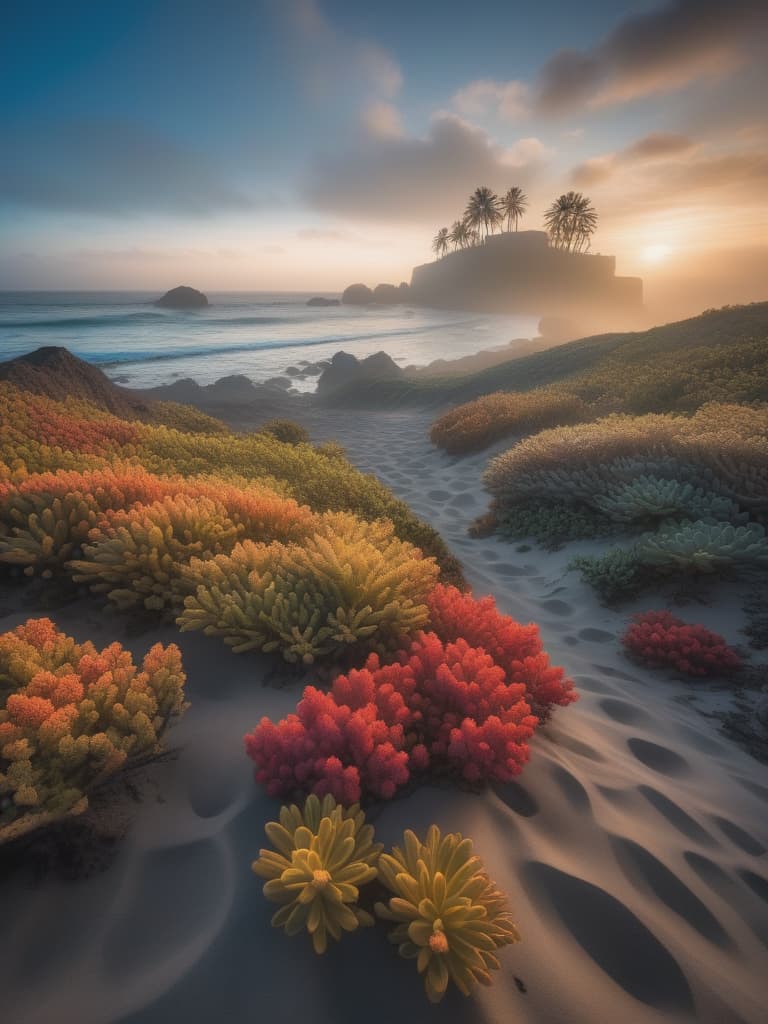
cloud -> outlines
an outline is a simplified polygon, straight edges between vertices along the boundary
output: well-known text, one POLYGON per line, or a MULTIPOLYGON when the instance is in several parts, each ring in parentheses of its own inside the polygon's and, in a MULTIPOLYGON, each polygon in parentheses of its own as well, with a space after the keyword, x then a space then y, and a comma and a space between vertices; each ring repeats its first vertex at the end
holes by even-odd
POLYGON ((402 72, 396 60, 383 48, 369 40, 352 37, 332 24, 315 0, 278 0, 280 14, 287 20, 291 37, 289 51, 306 82, 310 95, 316 100, 325 100, 332 95, 359 96, 365 102, 373 98, 387 100, 396 96, 402 85, 402 72))
POLYGON ((103 215, 124 215, 148 212, 175 215, 179 214, 203 216, 216 212, 254 209, 255 201, 229 182, 223 170, 202 154, 185 149, 169 140, 134 126, 105 123, 79 123, 59 126, 35 125, 35 130, 6 139, 4 156, 0 166, 0 202, 51 210, 75 211, 103 215))
POLYGON ((622 150, 619 157, 623 162, 628 162, 661 158, 691 150, 695 144, 690 138, 681 134, 660 132, 649 134, 622 150))
POLYGON ((695 148, 695 142, 683 134, 667 133, 651 133, 626 147, 617 153, 605 154, 592 158, 573 168, 571 176, 575 184, 584 186, 599 183, 613 176, 623 166, 660 160, 684 153, 688 153, 695 148))
POLYGON ((424 223, 450 216, 450 212, 463 210, 470 191, 482 183, 502 189, 511 184, 525 185, 549 154, 538 138, 521 139, 511 148, 500 147, 483 131, 452 114, 443 113, 435 116, 426 137, 367 137, 359 140, 356 148, 317 159, 306 182, 305 196, 311 204, 321 210, 369 219, 424 223))
POLYGON ((768 4, 761 0, 670 0, 664 6, 652 11, 626 17, 590 51, 563 50, 553 56, 542 69, 536 92, 536 106, 544 113, 561 113, 583 105, 600 106, 624 102, 655 93, 678 89, 700 78, 718 77, 740 66, 745 60, 751 42, 762 27, 768 23, 768 4))
POLYGON ((399 137, 403 135, 403 129, 399 111, 393 105, 382 102, 374 102, 364 110, 362 118, 364 126, 371 135, 376 137, 387 138, 399 137))
POLYGON ((453 96, 452 105, 460 114, 470 117, 477 117, 491 113, 505 120, 518 120, 524 118, 528 112, 529 103, 528 88, 526 84, 520 81, 501 82, 489 80, 475 80, 460 90, 453 96))

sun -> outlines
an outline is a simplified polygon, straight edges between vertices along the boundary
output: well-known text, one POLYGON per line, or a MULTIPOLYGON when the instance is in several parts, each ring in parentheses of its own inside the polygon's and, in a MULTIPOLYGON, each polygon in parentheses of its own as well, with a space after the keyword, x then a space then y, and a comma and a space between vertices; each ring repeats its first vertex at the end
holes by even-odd
POLYGON ((641 251, 641 257, 645 263, 659 263, 665 261, 674 251, 672 246, 664 243, 659 243, 646 246, 641 251))

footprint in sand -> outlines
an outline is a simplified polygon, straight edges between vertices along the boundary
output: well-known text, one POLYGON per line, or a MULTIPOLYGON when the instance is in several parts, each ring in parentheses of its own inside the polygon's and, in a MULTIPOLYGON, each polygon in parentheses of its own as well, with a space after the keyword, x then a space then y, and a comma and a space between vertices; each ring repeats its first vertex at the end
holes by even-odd
POLYGON ((768 802, 768 788, 758 783, 736 776, 731 776, 745 788, 760 799, 768 802))
POLYGON ((680 807, 665 795, 649 786, 641 785, 637 789, 654 808, 680 832, 690 839, 708 846, 717 845, 717 841, 697 822, 680 807))
POLYGON ((604 756, 593 747, 565 733, 555 732, 550 729, 550 738, 555 745, 562 747, 577 755, 599 763, 605 760, 604 756))
POLYGON ((494 570, 500 575, 512 577, 531 577, 536 571, 536 567, 529 565, 519 566, 507 563, 497 563, 494 570))
POLYGON ((604 682, 591 676, 583 676, 579 675, 574 677, 578 689, 582 689, 589 692, 600 694, 611 694, 615 693, 615 689, 611 685, 604 682))
POLYGON ((509 807, 518 814, 524 817, 532 817, 540 811, 539 805, 529 791, 520 784, 515 782, 510 782, 503 785, 492 785, 493 792, 509 807))
POLYGON ((633 737, 627 740, 627 745, 634 756, 647 767, 661 774, 672 776, 681 776, 690 772, 690 765, 684 758, 668 748, 637 737, 633 737))
POLYGON ((558 764, 554 764, 549 768, 554 781, 565 797, 571 807, 584 811, 591 811, 591 801, 585 788, 575 775, 563 766, 558 764))
POLYGON ((551 913, 556 914, 575 940, 600 968, 631 996, 646 1004, 668 1012, 672 1010, 690 1012, 694 1009, 692 995, 683 971, 670 953, 627 906, 598 886, 539 861, 525 863, 522 872, 534 898, 542 904, 548 905, 551 913))
POLYGON ((539 606, 544 610, 552 614, 560 616, 567 616, 572 614, 574 610, 571 605, 564 601, 557 599, 544 600, 539 602, 539 606))
POLYGON ((596 628, 588 627, 579 631, 578 635, 582 640, 590 642, 603 643, 612 642, 615 638, 615 634, 596 628))
POLYGON ((768 905, 768 880, 746 869, 742 869, 737 872, 739 876, 752 891, 764 902, 768 905))
POLYGON ((611 719, 621 724, 637 726, 651 725, 653 721, 651 717, 640 708, 625 701, 613 698, 605 698, 599 702, 599 706, 611 719))
POLYGON ((454 495, 450 502, 451 505, 462 508, 474 506, 477 502, 476 496, 470 492, 461 492, 454 495))
POLYGON ((433 490, 428 492, 427 491, 427 496, 431 501, 443 503, 448 501, 451 497, 450 492, 441 490, 433 490))
POLYGON ((733 941, 718 921, 697 896, 682 883, 673 872, 641 845, 625 837, 613 836, 611 842, 617 862, 630 882, 639 887, 647 890, 708 940, 722 949, 733 947, 733 941))
POLYGON ((756 839, 737 825, 729 820, 713 815, 713 819, 723 833, 733 844, 744 852, 753 856, 760 856, 766 852, 766 848, 756 839))

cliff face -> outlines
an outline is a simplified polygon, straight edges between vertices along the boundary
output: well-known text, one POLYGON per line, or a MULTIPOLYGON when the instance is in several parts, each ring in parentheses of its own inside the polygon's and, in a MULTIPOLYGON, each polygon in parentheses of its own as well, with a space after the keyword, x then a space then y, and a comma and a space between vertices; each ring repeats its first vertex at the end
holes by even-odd
POLYGON ((638 313, 642 308, 642 282, 641 278, 615 277, 615 257, 568 253, 550 247, 546 232, 527 231, 490 236, 485 243, 469 249, 453 252, 436 261, 413 268, 409 301, 436 307, 505 313, 576 315, 599 308, 638 313))

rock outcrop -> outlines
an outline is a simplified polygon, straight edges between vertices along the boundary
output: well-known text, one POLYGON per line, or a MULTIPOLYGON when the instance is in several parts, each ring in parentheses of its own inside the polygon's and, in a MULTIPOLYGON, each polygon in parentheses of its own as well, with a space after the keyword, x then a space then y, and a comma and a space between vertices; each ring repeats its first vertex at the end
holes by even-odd
POLYGON ((306 301, 306 305, 313 307, 332 307, 340 305, 340 300, 319 296, 315 296, 306 301))
POLYGON ((359 361, 354 355, 341 351, 334 355, 329 366, 324 370, 318 381, 317 388, 317 395, 327 395, 345 388, 354 383, 363 381, 368 382, 395 378, 403 376, 403 370, 383 351, 371 355, 359 361))
POLYGON ((48 346, 0 364, 0 380, 4 380, 23 390, 61 401, 69 397, 86 400, 109 412, 126 419, 151 419, 151 404, 113 383, 96 367, 80 359, 63 347, 48 346))
POLYGON ((342 303, 348 305, 370 305, 373 301, 373 292, 367 285, 360 283, 356 283, 347 287, 342 294, 342 303))
POLYGON ((540 231, 523 231, 491 235, 483 244, 449 253, 440 259, 414 268, 412 275, 409 301, 427 306, 493 313, 512 313, 565 316, 581 323, 583 314, 589 321, 596 311, 610 313, 614 325, 618 314, 637 315, 642 311, 642 279, 615 276, 615 257, 602 255, 569 253, 551 246, 547 234, 540 231))
POLYGON ((180 309, 199 309, 209 305, 207 297, 201 292, 188 286, 178 286, 168 291, 159 299, 153 305, 165 308, 180 309))

